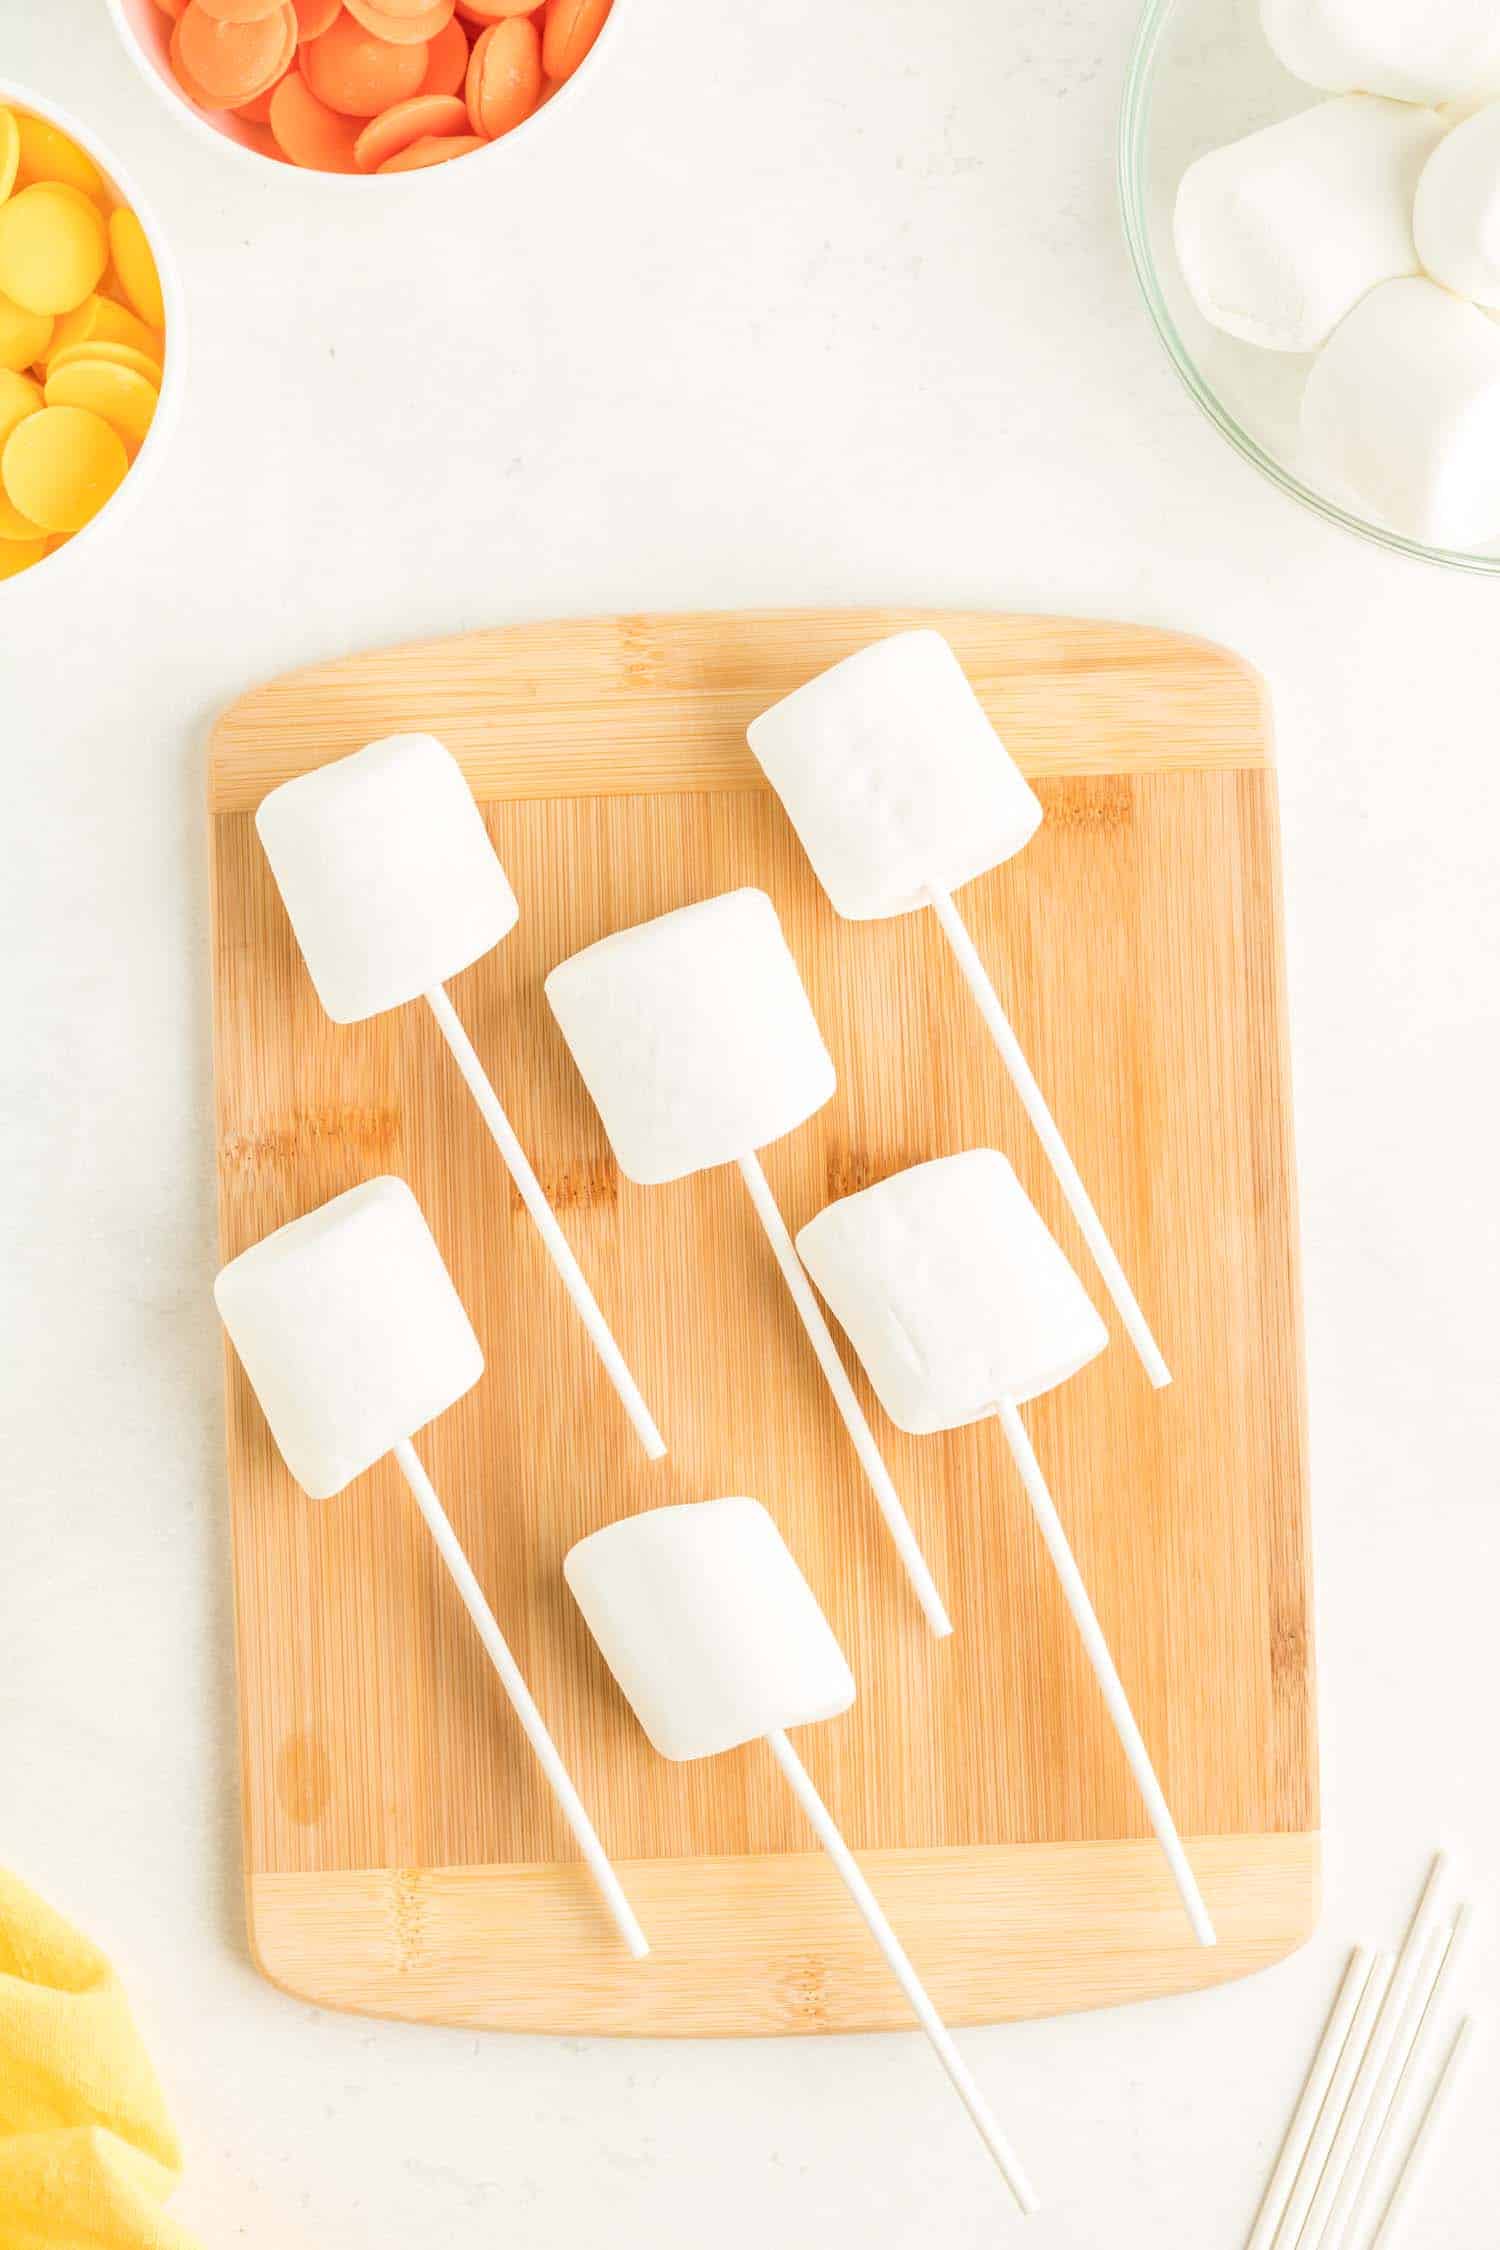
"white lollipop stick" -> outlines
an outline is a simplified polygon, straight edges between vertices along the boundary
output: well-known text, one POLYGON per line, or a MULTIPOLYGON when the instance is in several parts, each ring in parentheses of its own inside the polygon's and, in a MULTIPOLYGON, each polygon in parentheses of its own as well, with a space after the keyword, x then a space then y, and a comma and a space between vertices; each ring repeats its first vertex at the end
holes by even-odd
POLYGON ((1264 2196, 1246 2250, 1269 2250, 1342 2052, 1369 1972, 1369 1954, 1363 1949, 1356 1949, 1351 1958, 1264 2196))
POLYGON ((1459 2027, 1397 2177, 1377 2231, 1370 2244, 1370 2250, 1384 2250, 1398 2238, 1401 2217, 1430 2148, 1438 2126, 1453 2097, 1454 2086, 1470 2044, 1473 2027, 1472 2019, 1464 2018, 1459 2027))
POLYGON ((1215 1930, 1159 1783, 1030 1440, 1014 1401, 1001 1399, 994 1410, 1004 1430, 1036 1518, 1119 1737, 1198 1941, 1207 1947, 1216 1944, 1215 1930))
POLYGON ((1404 2115, 1406 2098, 1422 2061, 1439 2005, 1461 1952, 1471 1918, 1470 1907, 1463 1905, 1446 1937, 1440 1932, 1432 1943, 1423 1975, 1413 1993, 1396 2042, 1376 2092, 1330 2220, 1329 2243, 1351 2246, 1357 2242, 1387 2143, 1387 2134, 1395 2131, 1404 2115))
POLYGON ((1047 1156, 1106 1287, 1154 1388, 1170 1384, 1171 1374, 1121 1266, 965 924, 949 894, 931 887, 927 896, 1047 1156))
POLYGON ((568 1242, 443 985, 435 985, 424 995, 578 1314, 650 1459, 665 1456, 666 1446, 568 1242))
POLYGON ((1037 2195, 994 2117, 853 1856, 784 1731, 775 1730, 765 1738, 817 1836, 828 1853, 909 2002, 916 2017, 1024 2215, 1039 2209, 1037 2195))
POLYGON ((1395 2042, 1412 1992, 1416 1988, 1436 1919, 1437 1902, 1446 1878, 1446 1857, 1437 1855, 1396 1960, 1395 1969, 1349 2093, 1347 2104, 1328 2152, 1327 2159, 1298 2242, 1298 2250, 1316 2250, 1325 2240, 1330 2215, 1395 2042))
POLYGON ((914 1591, 933 1633, 940 1638, 952 1634, 952 1624, 900 1499, 848 1376, 756 1154, 740 1157, 739 1168, 805 1330, 914 1591))
POLYGON ((642 1959, 649 1951, 649 1944, 618 1880, 591 1821, 488 1604, 433 1485, 409 1439, 400 1439, 392 1450, 485 1649, 631 1955, 642 1959))
POLYGON ((1285 2211, 1273 2239, 1273 2250, 1295 2250, 1356 2076, 1393 1967, 1390 1954, 1378 1953, 1372 1960, 1351 2028, 1285 2211))

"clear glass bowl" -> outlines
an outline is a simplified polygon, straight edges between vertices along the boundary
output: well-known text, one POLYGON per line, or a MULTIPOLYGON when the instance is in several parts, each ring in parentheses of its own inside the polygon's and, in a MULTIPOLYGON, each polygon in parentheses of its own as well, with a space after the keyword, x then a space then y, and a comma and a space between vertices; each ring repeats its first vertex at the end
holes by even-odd
POLYGON ((1129 251, 1149 312, 1170 359, 1193 398, 1233 446, 1273 482, 1325 519, 1391 550, 1470 573, 1500 573, 1500 539, 1475 550, 1434 548, 1345 508, 1298 473, 1298 410, 1309 357, 1264 351, 1214 330, 1193 305, 1177 264, 1170 223, 1178 181, 1194 157, 1303 108, 1322 97, 1284 71, 1261 32, 1257 0, 1147 0, 1130 64, 1119 129, 1119 190, 1129 251))

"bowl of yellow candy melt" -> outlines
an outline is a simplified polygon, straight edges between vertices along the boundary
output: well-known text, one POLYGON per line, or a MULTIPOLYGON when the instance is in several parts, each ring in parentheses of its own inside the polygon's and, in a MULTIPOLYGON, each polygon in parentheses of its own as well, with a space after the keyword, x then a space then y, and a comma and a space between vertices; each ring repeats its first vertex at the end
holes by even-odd
POLYGON ((181 349, 175 283, 158 262, 156 231, 142 217, 140 202, 84 129, 39 97, 0 81, 0 579, 12 579, 43 563, 99 518, 115 522, 157 459, 175 406, 181 349))

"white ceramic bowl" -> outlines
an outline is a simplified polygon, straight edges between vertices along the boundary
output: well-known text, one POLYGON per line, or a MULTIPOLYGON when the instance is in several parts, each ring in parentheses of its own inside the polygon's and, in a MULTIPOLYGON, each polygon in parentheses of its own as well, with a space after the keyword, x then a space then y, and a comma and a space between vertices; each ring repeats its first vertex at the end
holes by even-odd
POLYGON ((181 284, 156 214, 134 181, 93 131, 50 98, 0 77, 0 105, 45 118, 75 141, 95 161, 118 203, 128 205, 138 216, 156 262, 165 306, 165 359, 158 405, 144 442, 120 485, 99 513, 64 545, 12 578, 0 582, 0 605, 20 591, 40 583, 52 588, 81 549, 94 549, 102 533, 116 531, 155 481, 181 412, 184 391, 187 335, 181 284))
POLYGON ((425 193, 425 185, 457 169, 470 178, 470 165, 494 163, 519 144, 534 147, 537 135, 550 126, 559 110, 571 111, 580 83, 592 83, 605 53, 612 48, 626 0, 614 0, 594 46, 573 76, 526 120, 482 149, 440 165, 398 174, 342 174, 302 168, 267 155, 256 145, 255 130, 228 112, 206 112, 195 106, 180 87, 168 59, 172 22, 151 0, 106 0, 107 9, 125 48, 142 75, 177 118, 202 139, 264 176, 282 172, 299 181, 321 183, 333 192, 425 193))

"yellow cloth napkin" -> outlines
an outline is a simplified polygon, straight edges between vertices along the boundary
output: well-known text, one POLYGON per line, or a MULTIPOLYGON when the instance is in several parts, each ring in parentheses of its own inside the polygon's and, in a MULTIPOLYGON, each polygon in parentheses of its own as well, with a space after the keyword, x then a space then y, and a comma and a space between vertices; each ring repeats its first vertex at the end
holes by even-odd
POLYGON ((4 2250, 197 2250, 196 2243, 163 2209, 181 2171, 180 2151, 156 2077, 134 2027, 123 1993, 105 1956, 17 1879, 0 1867, 0 2243, 4 2250))

